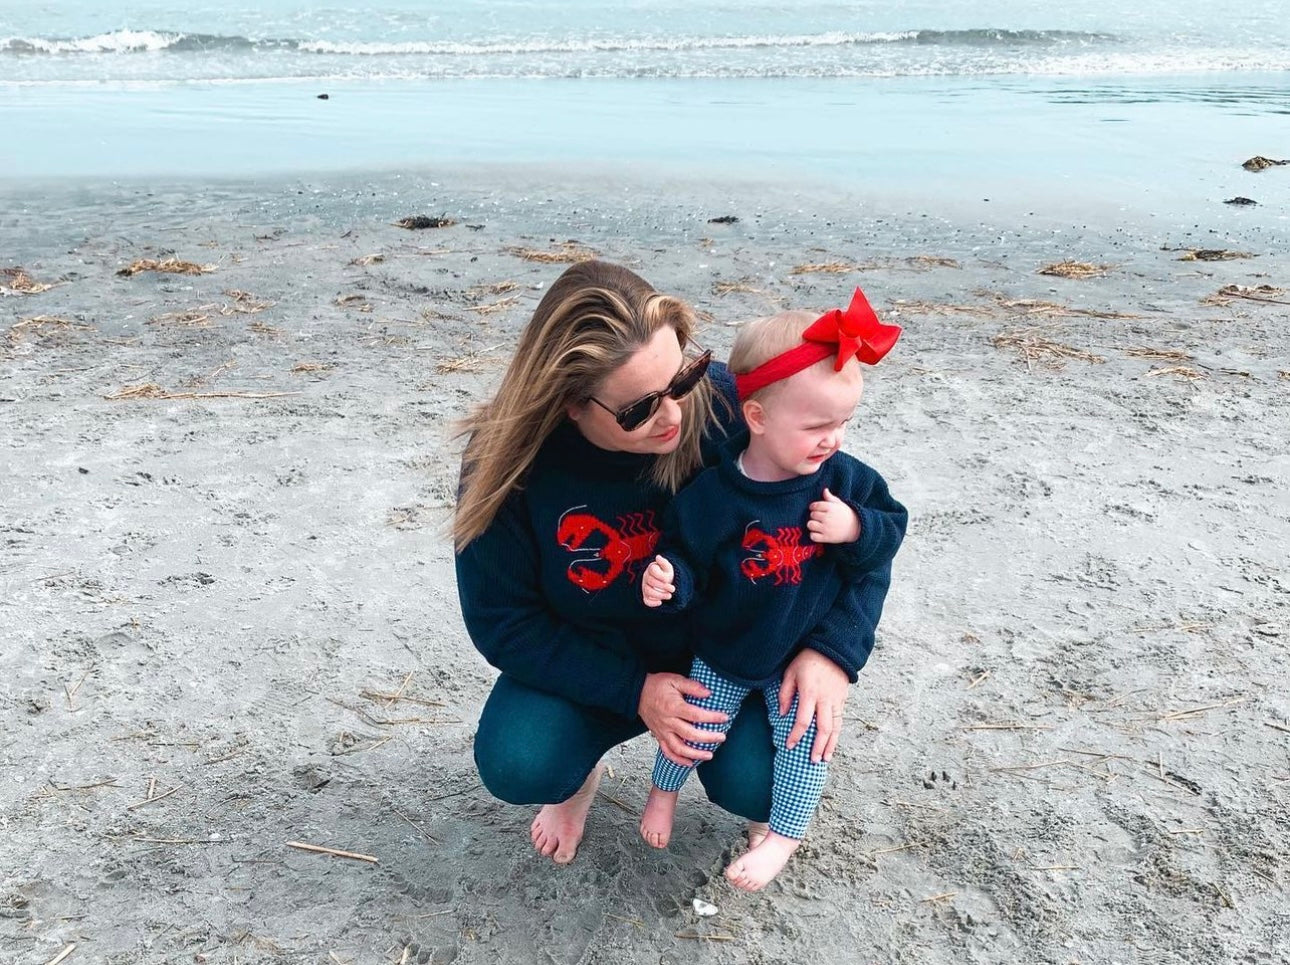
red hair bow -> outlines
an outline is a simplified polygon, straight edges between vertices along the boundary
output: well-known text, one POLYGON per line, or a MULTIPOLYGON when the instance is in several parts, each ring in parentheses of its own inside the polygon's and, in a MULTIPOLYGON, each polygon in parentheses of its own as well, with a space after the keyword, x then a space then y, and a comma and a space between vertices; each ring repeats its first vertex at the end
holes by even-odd
POLYGON ((835 309, 827 312, 810 325, 803 334, 803 343, 773 358, 747 373, 735 376, 738 395, 741 401, 770 384, 789 377, 836 352, 834 370, 839 372, 852 357, 872 366, 882 359, 896 343, 902 331, 899 326, 885 324, 880 321, 858 286, 846 311, 835 309))

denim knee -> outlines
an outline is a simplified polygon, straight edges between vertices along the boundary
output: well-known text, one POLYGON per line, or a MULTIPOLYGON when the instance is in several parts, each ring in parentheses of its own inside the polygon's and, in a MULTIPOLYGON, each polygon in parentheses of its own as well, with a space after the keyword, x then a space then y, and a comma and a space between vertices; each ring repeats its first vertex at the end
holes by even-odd
POLYGON ((580 786, 586 775, 575 780, 557 760, 552 760, 536 748, 531 741, 499 739, 481 740, 482 733, 476 736, 474 757, 481 781, 487 790, 495 797, 510 804, 523 805, 558 803, 571 795, 580 786))
POLYGON ((760 693, 754 692, 745 701, 727 734, 727 738, 711 760, 698 766, 697 774, 709 799, 723 809, 750 820, 765 822, 770 816, 774 753, 771 729, 760 693))

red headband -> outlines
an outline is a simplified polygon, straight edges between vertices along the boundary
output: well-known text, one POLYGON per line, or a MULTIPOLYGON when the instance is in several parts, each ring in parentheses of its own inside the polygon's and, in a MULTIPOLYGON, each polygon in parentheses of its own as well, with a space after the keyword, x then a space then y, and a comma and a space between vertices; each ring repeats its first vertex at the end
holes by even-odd
POLYGON ((872 366, 882 359, 895 344, 901 333, 901 327, 881 323, 858 286, 847 310, 834 309, 824 314, 809 326, 803 334, 803 343, 773 358, 747 373, 736 375, 737 394, 741 401, 774 382, 787 378, 836 353, 835 371, 840 371, 852 357, 872 366))

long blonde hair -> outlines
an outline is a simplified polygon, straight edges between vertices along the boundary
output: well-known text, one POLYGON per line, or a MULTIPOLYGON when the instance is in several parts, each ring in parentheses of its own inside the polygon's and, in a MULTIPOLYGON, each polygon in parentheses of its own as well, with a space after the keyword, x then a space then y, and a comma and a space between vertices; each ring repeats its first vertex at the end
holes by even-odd
MULTIPOLYGON (((454 542, 458 552, 486 530, 511 492, 520 486, 547 436, 565 419, 568 406, 585 404, 605 379, 665 326, 674 329, 683 349, 691 337, 695 321, 692 309, 680 299, 658 293, 645 280, 619 265, 588 260, 568 268, 548 289, 522 333, 510 364, 493 399, 481 405, 460 424, 460 435, 468 437, 462 464, 462 486, 453 524, 454 542)), ((701 466, 701 439, 712 417, 712 389, 705 378, 687 399, 679 447, 655 459, 649 475, 652 482, 669 492, 677 491, 701 466)))

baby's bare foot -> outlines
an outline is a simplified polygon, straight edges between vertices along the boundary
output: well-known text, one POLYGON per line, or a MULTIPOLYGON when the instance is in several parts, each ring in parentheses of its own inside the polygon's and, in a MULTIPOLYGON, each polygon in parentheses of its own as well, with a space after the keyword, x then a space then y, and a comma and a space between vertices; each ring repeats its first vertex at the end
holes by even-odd
POLYGON ((760 844, 733 862, 725 871, 726 878, 736 887, 749 892, 761 890, 782 870, 801 842, 796 839, 788 838, 771 831, 765 837, 760 844))
POLYGON ((679 794, 651 787, 640 825, 640 831, 644 840, 654 848, 666 848, 669 842, 673 824, 676 805, 679 794))
POLYGON ((764 822, 749 821, 746 830, 749 847, 750 850, 759 846, 766 837, 769 832, 769 825, 764 822))
POLYGON ((597 765, 579 790, 571 797, 562 803, 543 806, 531 825, 531 839, 536 850, 544 856, 549 857, 557 864, 567 864, 573 860, 583 836, 587 816, 603 773, 603 766, 597 765))

